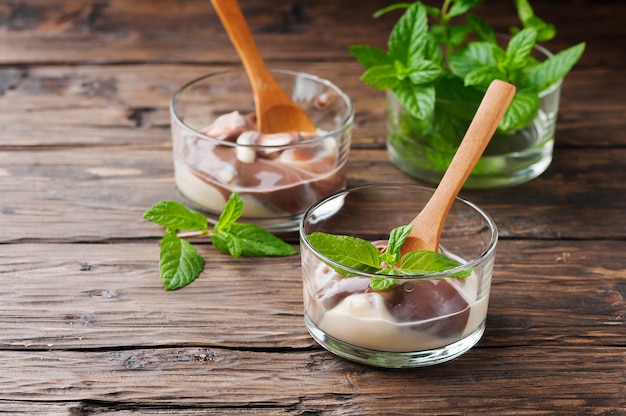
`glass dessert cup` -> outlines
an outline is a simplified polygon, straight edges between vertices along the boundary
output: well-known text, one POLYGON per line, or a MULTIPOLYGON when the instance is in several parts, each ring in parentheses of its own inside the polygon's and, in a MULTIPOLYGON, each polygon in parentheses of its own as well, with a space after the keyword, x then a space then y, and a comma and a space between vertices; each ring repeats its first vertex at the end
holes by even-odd
POLYGON ((313 233, 318 232, 362 238, 374 243, 386 241, 392 228, 408 224, 431 197, 434 189, 415 185, 370 185, 341 191, 320 201, 307 210, 300 224, 300 233, 305 325, 312 336, 319 344, 336 355, 356 362, 387 368, 422 367, 446 362, 466 352, 480 340, 484 331, 497 241, 497 228, 492 219, 477 206, 460 198, 456 199, 446 220, 441 238, 439 251, 462 265, 448 271, 418 276, 391 276, 396 279, 394 286, 382 291, 373 291, 370 286, 370 278, 380 276, 347 267, 331 260, 315 249, 308 238, 313 233), (464 271, 472 271, 466 279, 445 276, 464 271))
POLYGON ((175 182, 184 202, 191 207, 200 211, 213 223, 217 221, 230 194, 237 191, 243 201, 242 222, 254 223, 272 231, 295 231, 304 212, 314 201, 346 187, 346 165, 350 147, 353 117, 353 108, 349 97, 331 82, 312 75, 284 70, 271 70, 277 81, 307 113, 318 130, 314 133, 286 132, 282 134, 262 135, 256 131, 253 95, 244 70, 230 70, 205 75, 186 84, 175 93, 170 104, 175 182))

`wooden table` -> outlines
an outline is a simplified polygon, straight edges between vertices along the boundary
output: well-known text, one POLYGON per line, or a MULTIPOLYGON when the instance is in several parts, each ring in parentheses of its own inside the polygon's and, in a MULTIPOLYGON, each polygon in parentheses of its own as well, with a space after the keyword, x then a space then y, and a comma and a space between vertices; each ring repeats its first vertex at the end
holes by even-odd
MULTIPOLYGON (((554 163, 542 177, 512 189, 461 193, 490 212, 500 228, 500 240, 486 332, 477 346, 463 356, 444 365, 414 370, 383 370, 347 362, 323 350, 308 336, 303 320, 299 257, 232 260, 207 243, 196 246, 209 263, 198 280, 176 293, 163 291, 158 273, 158 242, 163 230, 141 218, 144 210, 159 200, 177 198, 173 177, 168 105, 173 92, 186 81, 210 71, 240 64, 208 0, 21 0, 0 3, 0 413, 39 415, 143 414, 220 415, 340 415, 419 414, 626 415, 626 88, 625 75, 626 3, 622 1, 535 1, 537 14, 556 25, 560 35, 547 45, 554 51, 587 40, 587 52, 563 84, 554 163)), ((416 183, 391 165, 385 152, 384 94, 360 84, 361 68, 346 51, 349 44, 364 43, 383 47, 397 14, 373 20, 371 14, 388 1, 333 0, 295 2, 242 0, 242 4, 262 52, 272 66, 302 70, 329 78, 347 91, 357 108, 349 173, 349 186, 378 182, 416 183)), ((503 30, 515 22, 513 2, 491 2, 477 11, 503 30)))

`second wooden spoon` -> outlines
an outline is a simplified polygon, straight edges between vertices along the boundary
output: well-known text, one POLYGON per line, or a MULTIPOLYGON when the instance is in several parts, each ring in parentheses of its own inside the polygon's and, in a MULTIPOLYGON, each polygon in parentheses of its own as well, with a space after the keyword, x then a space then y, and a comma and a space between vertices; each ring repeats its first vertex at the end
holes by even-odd
POLYGON ((258 129, 263 133, 297 132, 315 132, 315 126, 303 109, 295 103, 292 99, 280 86, 271 74, 264 62, 256 46, 237 0, 211 0, 214 7, 241 59, 249 78, 254 95, 258 129))
POLYGON ((419 250, 426 250, 437 251, 441 234, 445 220, 456 197, 493 136, 515 93, 515 87, 511 84, 496 79, 490 85, 456 153, 433 195, 426 205, 411 223, 413 227, 402 248, 402 253, 419 250))

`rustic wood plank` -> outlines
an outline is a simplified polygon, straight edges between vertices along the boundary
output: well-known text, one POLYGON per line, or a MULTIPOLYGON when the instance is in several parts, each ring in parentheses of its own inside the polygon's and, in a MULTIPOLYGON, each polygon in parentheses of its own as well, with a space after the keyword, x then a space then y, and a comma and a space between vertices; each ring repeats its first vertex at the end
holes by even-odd
MULTIPOLYGON (((22 48, 10 48, 0 56, 0 63, 22 64, 45 63, 178 62, 237 62, 237 56, 210 4, 201 0, 190 0, 182 4, 165 0, 101 0, 71 1, 30 0, 26 3, 4 3, 0 9, 0 38, 6 45, 19 44, 22 48)), ((364 2, 357 0, 337 2, 331 1, 300 1, 279 0, 262 4, 254 0, 242 0, 241 4, 261 51, 269 61, 294 59, 334 61, 351 59, 346 47, 355 43, 364 43, 384 47, 391 28, 397 19, 398 13, 373 20, 372 13, 390 3, 384 0, 364 2)), ((625 63, 617 40, 626 36, 622 18, 626 12, 623 2, 589 2, 552 0, 533 3, 538 16, 557 26, 558 36, 547 45, 557 51, 581 41, 587 41, 590 46, 581 63, 585 65, 604 64, 623 69, 625 63), (592 22, 582 32, 580 22, 592 22)), ((492 23, 498 31, 506 33, 511 25, 519 25, 512 2, 493 2, 478 7, 474 12, 492 23)))
POLYGON ((0 396, 7 400, 17 400, 27 395, 31 401, 84 401, 73 412, 93 412, 138 407, 145 412, 155 405, 170 405, 174 408, 255 408, 273 415, 284 409, 289 414, 308 414, 312 413, 357 415, 368 414, 421 414, 425 412, 464 415, 487 411, 493 414, 619 414, 626 404, 625 385, 626 365, 623 348, 522 348, 476 349, 445 365, 425 369, 402 371, 387 371, 355 364, 336 358, 325 352, 306 352, 274 353, 208 348, 171 348, 92 352, 69 351, 65 352, 4 352, 0 358, 0 368, 5 380, 0 386, 0 396), (492 399, 495 393, 500 398, 496 404, 492 399), (562 380, 558 385, 553 382, 555 378, 562 380), (22 363, 17 370, 14 362, 22 363))
MULTIPOLYGON (((186 288, 173 292, 163 291, 158 274, 158 241, 148 243, 110 244, 12 244, 0 246, 0 350, 47 350, 144 347, 185 345, 239 348, 308 349, 316 346, 307 333, 302 320, 302 294, 299 257, 250 259, 242 257, 236 261, 207 244, 197 244, 198 251, 208 260, 205 270, 199 278, 186 288)), ((504 241, 499 244, 486 333, 480 344, 485 347, 530 345, 626 346, 626 287, 623 280, 624 258, 614 256, 626 249, 624 241, 504 241)))
MULTIPOLYGON (((532 4, 539 16, 556 25, 559 36, 547 46, 556 51, 585 40, 588 49, 563 85, 554 164, 539 179, 511 189, 462 193, 487 210, 499 225, 500 237, 486 333, 476 348, 451 363, 421 370, 386 371, 351 363, 322 350, 308 335, 303 322, 299 258, 231 260, 208 244, 195 244, 210 263, 198 280, 183 290, 165 293, 158 278, 158 239, 162 229, 141 219, 143 210, 160 199, 175 198, 167 105, 174 90, 187 80, 211 70, 240 64, 207 0, 31 0, 0 2, 0 308, 0 414, 69 415, 348 415, 379 414, 620 415, 626 408, 626 284, 625 163, 626 81, 623 77, 626 1, 546 0, 532 4)), ((398 13, 374 20, 370 14, 390 1, 240 0, 262 52, 272 65, 314 73, 333 80, 352 96, 357 111, 349 176, 350 185, 378 182, 416 183, 393 167, 385 155, 384 95, 357 80, 362 70, 346 50, 349 44, 366 43, 383 47, 398 13)), ((512 2, 488 2, 477 9, 502 31, 515 22, 512 2)))
MULTIPOLYGON (((59 241, 103 241, 125 238, 159 237, 160 229, 141 219, 143 211, 161 199, 180 199, 174 184, 170 149, 148 150, 123 147, 84 148, 67 149, 0 151, 0 189, 2 204, 0 215, 3 230, 0 241, 38 240, 59 241)), ((502 237, 545 238, 623 239, 626 234, 626 225, 621 215, 626 209, 626 169, 622 168, 626 159, 626 148, 591 149, 581 152, 567 147, 557 151, 553 166, 540 178, 515 188, 480 192, 463 192, 463 196, 482 206, 497 222, 502 237)), ((397 169, 387 160, 381 160, 379 150, 352 149, 347 175, 351 186, 377 182, 418 183, 397 169)))
MULTIPOLYGON (((87 66, 75 67, 38 66, 26 69, 0 69, 0 122, 2 126, 0 148, 10 146, 56 146, 97 145, 168 146, 170 141, 169 122, 169 102, 174 92, 186 82, 204 74, 238 66, 210 65, 117 65, 87 66), (2 78, 6 85, 2 94, 2 78)), ((558 146, 604 147, 614 145, 623 145, 626 120, 620 116, 626 112, 626 101, 612 98, 626 95, 626 82, 621 75, 623 70, 597 69, 580 69, 569 74, 564 83, 556 135, 558 146)), ((343 89, 353 100, 356 112, 353 139, 355 147, 384 149, 386 137, 384 93, 364 85, 359 79, 363 70, 359 63, 352 61, 338 65, 332 62, 281 62, 280 67, 312 73, 331 80, 343 89)))
MULTIPOLYGON (((103 66, 58 67, 54 66, 33 67, 26 70, 3 70, 9 86, 0 97, 0 122, 3 126, 0 147, 103 145, 163 146, 170 144, 169 103, 174 92, 185 83, 204 74, 241 66, 235 65, 111 65, 103 66)), ((354 138, 355 142, 372 133, 360 126, 377 126, 379 130, 373 134, 384 134, 384 125, 373 121, 384 121, 384 96, 382 92, 364 86, 359 79, 362 69, 359 63, 353 62, 342 65, 314 62, 301 64, 285 63, 284 68, 312 73, 328 79, 335 83, 353 98, 357 113, 354 138)))

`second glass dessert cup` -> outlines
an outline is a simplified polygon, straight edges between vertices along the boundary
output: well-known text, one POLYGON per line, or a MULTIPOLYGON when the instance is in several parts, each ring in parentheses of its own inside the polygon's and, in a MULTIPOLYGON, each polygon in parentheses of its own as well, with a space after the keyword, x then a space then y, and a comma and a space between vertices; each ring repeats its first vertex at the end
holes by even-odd
POLYGON ((466 352, 480 340, 484 331, 497 241, 497 228, 492 219, 478 207, 460 198, 456 199, 446 220, 441 238, 439 252, 459 263, 458 267, 447 271, 417 276, 392 276, 396 282, 385 290, 373 290, 370 281, 381 276, 351 268, 332 260, 315 249, 309 238, 315 232, 356 237, 384 246, 392 229, 409 223, 432 196, 434 189, 413 185, 371 185, 345 190, 334 194, 313 205, 305 214, 300 225, 301 256, 303 280, 305 323, 312 337, 326 349, 343 358, 370 365, 391 368, 418 367, 438 364, 452 359, 466 352), (470 275, 465 278, 449 277, 452 273, 470 275))
POLYGON ((209 74, 188 83, 174 94, 170 106, 175 177, 176 185, 186 204, 206 215, 209 221, 216 222, 230 194, 237 191, 243 201, 242 222, 253 223, 275 232, 296 230, 303 213, 313 203, 323 197, 346 187, 346 165, 350 147, 354 111, 350 98, 330 81, 308 74, 284 70, 271 70, 276 80, 293 100, 305 110, 318 130, 314 133, 285 132, 277 134, 261 135, 256 129, 253 94, 245 73, 242 69, 225 71, 209 74))

